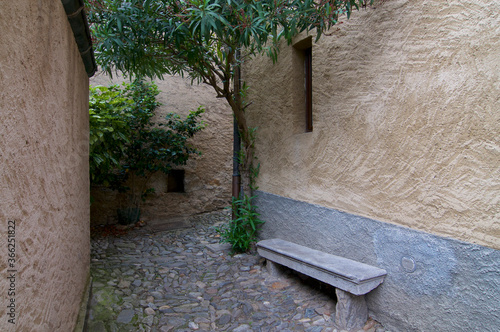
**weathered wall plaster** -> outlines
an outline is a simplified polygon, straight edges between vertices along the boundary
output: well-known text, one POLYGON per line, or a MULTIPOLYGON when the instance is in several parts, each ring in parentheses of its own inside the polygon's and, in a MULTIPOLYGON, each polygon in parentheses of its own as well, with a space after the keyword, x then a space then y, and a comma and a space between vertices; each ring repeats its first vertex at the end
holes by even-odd
POLYGON ((371 316, 382 323, 388 331, 481 331, 496 332, 500 323, 500 308, 498 304, 500 297, 500 251, 494 249, 439 236, 342 212, 336 210, 259 191, 256 202, 262 219, 266 221, 260 234, 263 239, 278 238, 385 269, 387 274, 383 283, 365 297, 371 316))
MULTIPOLYGON (((190 110, 195 110, 201 105, 206 108, 202 118, 207 126, 192 138, 191 143, 202 152, 202 156, 192 156, 187 165, 177 168, 185 170, 185 193, 175 193, 167 192, 167 178, 162 174, 157 174, 150 182, 157 192, 148 198, 142 208, 141 217, 147 221, 160 222, 169 218, 189 215, 221 209, 230 205, 232 165, 232 137, 233 131, 232 112, 228 105, 221 99, 217 99, 211 87, 204 85, 191 84, 190 80, 177 76, 165 76, 163 80, 156 80, 160 93, 157 100, 163 104, 157 111, 156 121, 159 122, 169 112, 174 112, 184 117, 188 114, 190 110)), ((119 198, 116 193, 109 190, 98 189, 91 191, 96 200, 91 206, 91 216, 92 224, 115 223, 116 210, 119 206, 119 198)), ((121 84, 124 80, 118 76, 111 79, 101 74, 91 78, 91 85, 100 85, 121 84)))
POLYGON ((0 246, 1 250, 0 269, 0 331, 72 331, 75 325, 83 294, 89 275, 89 192, 88 169, 88 78, 61 1, 38 0, 3 1, 0 10, 0 127, 0 246), (15 257, 14 266, 8 266, 8 220, 15 221, 15 257), (6 307, 15 299, 15 324, 8 323, 10 309, 6 307), (15 290, 9 295, 12 280, 7 279, 11 274, 15 275, 15 290), (7 272, 13 268, 16 272, 7 272))
POLYGON ((263 191, 427 232, 500 249, 500 2, 480 0, 458 1, 426 1, 390 0, 376 3, 374 8, 369 7, 353 13, 351 18, 336 26, 317 43, 313 43, 313 133, 304 133, 303 81, 300 57, 294 47, 283 47, 276 65, 264 57, 244 65, 244 78, 250 87, 249 98, 252 104, 247 111, 251 126, 258 127, 257 152, 261 167, 258 185, 263 191))

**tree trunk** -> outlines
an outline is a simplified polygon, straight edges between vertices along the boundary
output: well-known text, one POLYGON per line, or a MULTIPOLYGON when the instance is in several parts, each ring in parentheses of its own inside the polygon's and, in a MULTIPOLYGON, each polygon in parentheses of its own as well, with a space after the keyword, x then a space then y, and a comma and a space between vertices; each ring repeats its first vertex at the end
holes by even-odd
POLYGON ((241 182, 239 196, 247 195, 251 197, 252 196, 251 179, 251 170, 254 157, 253 145, 251 139, 244 111, 243 102, 241 95, 241 80, 240 65, 236 62, 240 57, 239 51, 237 51, 235 59, 232 64, 234 76, 233 81, 233 95, 229 94, 226 98, 232 109, 238 128, 239 134, 243 144, 244 160, 239 160, 240 165, 239 166, 240 180, 241 182))

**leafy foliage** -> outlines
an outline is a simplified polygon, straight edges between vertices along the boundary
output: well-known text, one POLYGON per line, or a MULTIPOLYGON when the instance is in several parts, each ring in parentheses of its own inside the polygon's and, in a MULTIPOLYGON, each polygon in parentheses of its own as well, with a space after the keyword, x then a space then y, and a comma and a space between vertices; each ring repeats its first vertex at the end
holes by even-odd
POLYGON ((238 122, 243 141, 247 147, 250 143, 244 112, 245 103, 233 87, 234 69, 242 59, 238 55, 241 49, 246 56, 266 53, 276 60, 281 39, 291 43, 293 37, 303 31, 315 30, 317 40, 344 14, 350 15, 353 9, 365 5, 365 0, 262 0, 258 1, 234 0, 86 0, 87 8, 94 38, 96 58, 103 69, 111 73, 115 70, 137 76, 161 77, 165 74, 175 74, 186 75, 195 80, 206 83, 213 87, 219 97, 225 98, 231 107, 238 122))
POLYGON ((238 199, 233 197, 231 210, 233 211, 234 217, 228 224, 217 228, 217 232, 221 235, 221 243, 231 243, 232 251, 236 253, 242 253, 248 251, 251 245, 256 239, 259 226, 265 222, 259 219, 260 214, 256 212, 256 207, 252 202, 253 198, 246 195, 238 199))
POLYGON ((103 184, 107 186, 113 182, 113 170, 118 166, 124 152, 129 141, 129 128, 127 127, 128 119, 133 102, 125 93, 116 86, 105 87, 103 86, 90 87, 89 105, 90 143, 89 159, 90 179, 92 184, 103 184))
POLYGON ((166 122, 157 124, 152 122, 156 109, 159 105, 155 98, 158 93, 156 85, 137 80, 130 84, 125 84, 123 91, 118 86, 104 87, 93 87, 90 91, 90 170, 91 184, 97 184, 104 185, 123 192, 130 191, 131 204, 137 208, 143 198, 154 190, 146 187, 147 182, 152 175, 157 172, 169 173, 174 166, 186 164, 190 156, 199 152, 188 143, 188 139, 203 128, 203 123, 199 123, 199 118, 204 111, 201 107, 196 111, 190 113, 184 121, 178 114, 169 113, 166 117, 166 122), (130 183, 130 187, 125 185, 130 183))
MULTIPOLYGON (((257 1, 243 0, 85 0, 94 38, 96 59, 104 70, 111 74, 115 70, 138 77, 161 77, 165 74, 176 74, 189 77, 194 81, 202 82, 212 86, 219 98, 225 98, 233 111, 244 146, 248 173, 257 174, 259 169, 252 166, 253 156, 252 133, 246 122, 245 109, 248 104, 245 98, 246 87, 240 90, 238 68, 245 57, 266 54, 277 62, 279 47, 284 39, 289 45, 295 36, 302 32, 315 30, 317 40, 345 14, 349 18, 353 10, 366 5, 367 0, 261 0, 257 1)), ((239 238, 241 224, 235 223, 233 231, 224 233, 230 237, 239 238)), ((250 175, 250 187, 255 187, 255 175, 250 175)), ((253 215, 253 207, 241 215, 253 215)), ((240 206, 232 204, 236 214, 240 206)), ((252 198, 245 198, 245 204, 251 202, 252 198)))

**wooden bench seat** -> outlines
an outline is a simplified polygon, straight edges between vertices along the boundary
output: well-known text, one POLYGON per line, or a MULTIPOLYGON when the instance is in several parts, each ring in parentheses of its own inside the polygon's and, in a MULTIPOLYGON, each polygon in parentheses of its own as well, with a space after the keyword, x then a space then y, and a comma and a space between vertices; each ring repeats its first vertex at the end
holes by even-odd
POLYGON ((274 262, 336 287, 337 300, 335 324, 340 328, 349 330, 362 328, 368 318, 368 310, 363 296, 382 283, 386 274, 385 270, 349 259, 329 254, 280 239, 267 239, 257 243, 258 254, 267 259, 268 272, 276 276, 278 272, 274 262))

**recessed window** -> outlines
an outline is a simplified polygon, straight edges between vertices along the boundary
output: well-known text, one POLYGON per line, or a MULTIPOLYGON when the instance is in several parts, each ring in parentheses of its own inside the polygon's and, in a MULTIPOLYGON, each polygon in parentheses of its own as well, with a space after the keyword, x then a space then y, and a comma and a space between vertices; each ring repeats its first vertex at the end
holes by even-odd
POLYGON ((312 117, 312 46, 303 51, 304 53, 304 68, 305 76, 304 74, 305 84, 305 105, 306 127, 306 132, 312 132, 313 128, 312 117))
POLYGON ((297 109, 300 112, 301 132, 313 132, 313 119, 312 84, 312 36, 308 36, 292 44, 295 50, 294 65, 296 72, 294 76, 295 83, 293 84, 296 86, 295 90, 297 94, 295 101, 297 109))
POLYGON ((169 174, 168 175, 167 192, 171 192, 184 193, 184 183, 185 171, 183 170, 171 170, 169 174))

